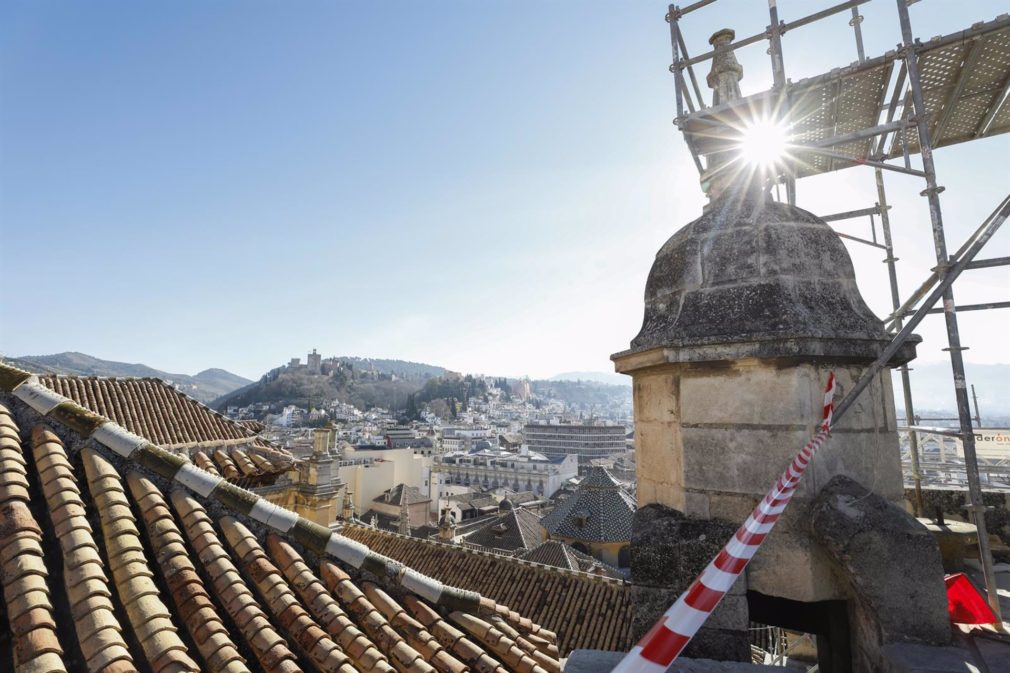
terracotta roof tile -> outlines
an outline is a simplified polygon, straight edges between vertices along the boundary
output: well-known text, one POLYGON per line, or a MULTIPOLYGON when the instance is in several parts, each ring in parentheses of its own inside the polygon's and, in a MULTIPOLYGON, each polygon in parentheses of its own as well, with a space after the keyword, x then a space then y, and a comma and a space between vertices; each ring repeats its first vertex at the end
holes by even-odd
POLYGON ((167 448, 243 439, 253 442, 256 438, 256 432, 210 409, 158 379, 152 378, 119 378, 52 375, 39 377, 41 383, 93 411, 107 417, 131 431, 167 448))
POLYGON ((63 555, 64 585, 79 642, 89 670, 99 671, 113 662, 124 662, 119 668, 133 672, 132 657, 121 634, 123 628, 115 616, 107 576, 95 542, 85 516, 85 509, 68 456, 60 439, 40 424, 32 429, 33 456, 44 496, 53 521, 59 516, 64 523, 57 537, 63 555))
POLYGON ((242 474, 233 460, 224 450, 218 449, 213 453, 213 458, 220 469, 220 472, 225 479, 232 480, 236 480, 240 478, 242 474))
MULTIPOLYGON (((53 606, 47 583, 48 572, 45 565, 42 546, 42 530, 28 507, 27 479, 22 486, 20 480, 13 489, 10 480, 0 486, 0 542, 4 604, 10 629, 14 666, 19 671, 65 671, 62 661, 63 650, 57 637, 53 606)), ((0 469, 6 474, 26 475, 26 465, 21 450, 17 428, 6 407, 0 406, 0 469)))
POLYGON ((386 657, 353 622, 314 574, 294 548, 276 535, 270 535, 267 540, 270 556, 318 623, 334 638, 352 659, 358 668, 368 673, 391 673, 393 669, 386 657))
POLYGON ((478 673, 505 673, 506 669, 496 660, 490 656, 480 647, 472 641, 461 631, 444 620, 434 609, 412 596, 406 596, 403 602, 417 620, 427 628, 443 646, 478 673))
POLYGON ((288 672, 300 670, 284 639, 277 633, 252 593, 243 580, 217 536, 206 510, 193 498, 178 490, 171 494, 172 505, 182 520, 183 528, 205 571, 210 578, 213 591, 228 613, 265 670, 272 672, 288 672))
POLYGON ((160 599, 160 591, 153 581, 153 571, 148 567, 144 550, 119 474, 111 463, 93 449, 86 447, 80 451, 90 490, 100 518, 110 566, 119 597, 149 665, 155 673, 161 673, 170 669, 198 672, 198 666, 186 653, 186 646, 178 636, 168 608, 160 599))
POLYGON ((516 645, 514 641, 492 625, 472 615, 459 612, 453 612, 449 616, 454 623, 460 626, 476 640, 486 646, 512 669, 521 673, 560 673, 560 664, 556 661, 552 660, 550 671, 542 667, 539 659, 534 659, 516 645))
POLYGON ((221 476, 214 463, 206 453, 202 451, 197 451, 192 454, 191 459, 197 466, 215 476, 221 476))
POLYGON ((401 634, 409 645, 415 649, 436 669, 442 673, 462 673, 469 668, 445 649, 431 633, 427 631, 423 625, 411 616, 387 594, 372 582, 365 582, 363 588, 366 596, 386 618, 391 626, 401 634))
POLYGON ((323 562, 321 566, 321 575, 323 582, 333 595, 337 597, 347 611, 353 615, 373 642, 386 654, 395 668, 402 673, 435 673, 435 669, 425 661, 421 653, 408 645, 402 636, 391 627, 385 618, 374 606, 346 573, 333 563, 323 562))
POLYGON ((362 526, 350 525, 343 528, 342 534, 423 573, 449 584, 464 585, 524 616, 527 624, 513 623, 525 636, 533 626, 529 619, 557 634, 557 644, 563 656, 575 648, 627 650, 634 644, 631 634, 632 605, 629 585, 624 582, 522 562, 508 557, 466 550, 460 547, 392 534, 362 526))
POLYGON ((270 561, 250 530, 233 517, 223 517, 219 523, 227 541, 262 596, 274 617, 285 626, 288 635, 321 670, 330 673, 357 673, 349 659, 315 622, 298 601, 284 579, 270 561))
POLYGON ((135 472, 127 474, 127 483, 141 513, 150 543, 175 606, 176 613, 190 634, 209 670, 226 673, 247 673, 248 669, 217 612, 203 583, 187 551, 183 537, 162 494, 151 481, 135 472))

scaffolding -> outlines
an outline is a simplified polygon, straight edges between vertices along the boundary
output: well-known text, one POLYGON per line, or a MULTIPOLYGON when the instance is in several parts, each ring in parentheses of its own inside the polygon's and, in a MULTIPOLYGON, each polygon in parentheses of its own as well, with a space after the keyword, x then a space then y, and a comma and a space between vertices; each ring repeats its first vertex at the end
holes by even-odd
MULTIPOLYGON (((944 314, 957 410, 958 429, 944 432, 962 441, 970 511, 978 532, 979 549, 990 606, 1000 615, 976 454, 972 415, 967 388, 956 312, 1010 308, 1010 301, 956 306, 953 294, 953 281, 965 270, 1010 265, 1010 257, 976 259, 977 254, 1010 214, 1009 194, 955 254, 948 255, 933 149, 1010 132, 1010 16, 1006 15, 924 43, 914 37, 908 8, 920 0, 896 0, 902 40, 897 49, 874 58, 865 58, 859 8, 872 0, 849 0, 787 23, 780 20, 775 0, 768 1, 769 26, 760 32, 690 57, 681 24, 685 16, 719 1, 699 0, 685 7, 670 6, 666 19, 670 26, 677 111, 676 122, 702 178, 728 154, 738 151, 742 130, 757 120, 772 119, 788 128, 790 157, 773 176, 776 186, 784 183, 788 204, 796 205, 796 179, 857 166, 873 168, 878 203, 872 207, 824 216, 830 222, 869 217, 869 239, 839 232, 840 237, 884 251, 893 313, 884 321, 893 341, 839 406, 848 406, 927 314, 944 314), (901 301, 883 171, 916 176, 924 181, 937 265, 926 280, 906 301, 901 301), (849 13, 858 61, 794 83, 786 78, 781 39, 786 33, 840 13, 849 13), (762 40, 768 44, 773 85, 766 91, 707 106, 694 66, 762 40), (921 167, 913 167, 912 155, 920 155, 921 167)), ((916 516, 922 516, 921 478, 913 401, 908 366, 899 367, 909 440, 916 516)))

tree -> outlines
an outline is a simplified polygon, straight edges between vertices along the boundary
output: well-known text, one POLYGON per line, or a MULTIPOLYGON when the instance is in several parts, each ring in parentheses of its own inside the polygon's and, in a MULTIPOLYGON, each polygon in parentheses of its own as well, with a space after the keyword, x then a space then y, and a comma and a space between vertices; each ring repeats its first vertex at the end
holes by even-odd
POLYGON ((406 415, 409 420, 420 420, 420 414, 416 405, 415 395, 412 393, 407 395, 406 411, 406 415))

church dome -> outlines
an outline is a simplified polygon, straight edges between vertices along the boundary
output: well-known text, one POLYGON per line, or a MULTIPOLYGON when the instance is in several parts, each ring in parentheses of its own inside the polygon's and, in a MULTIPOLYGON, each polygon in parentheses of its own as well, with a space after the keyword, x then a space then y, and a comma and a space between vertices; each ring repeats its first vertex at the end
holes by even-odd
MULTIPOLYGON (((702 216, 676 232, 658 252, 647 282, 643 326, 631 345, 631 353, 662 347, 681 349, 681 361, 742 357, 816 356, 860 360, 874 360, 889 340, 882 323, 866 305, 857 287, 852 262, 839 236, 823 220, 805 210, 756 195, 748 198, 728 195, 715 201, 702 216)), ((891 364, 901 363, 914 357, 914 341, 898 352, 891 364)))

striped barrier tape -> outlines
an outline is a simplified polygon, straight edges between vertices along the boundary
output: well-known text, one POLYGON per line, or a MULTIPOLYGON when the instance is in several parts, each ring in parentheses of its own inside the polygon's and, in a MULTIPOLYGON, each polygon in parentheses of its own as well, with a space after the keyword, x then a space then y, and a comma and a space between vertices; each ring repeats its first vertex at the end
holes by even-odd
POLYGON ((824 398, 823 415, 818 434, 800 451, 775 484, 719 553, 650 630, 613 669, 613 673, 663 673, 677 658, 738 578, 771 530, 791 499, 808 465, 830 432, 836 387, 835 375, 830 373, 824 398))

